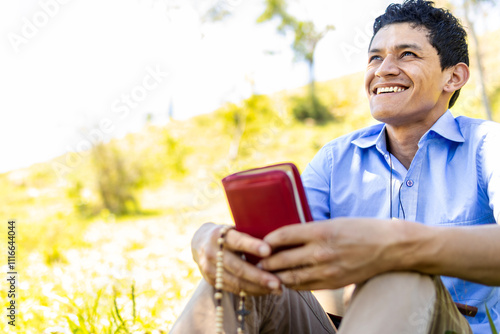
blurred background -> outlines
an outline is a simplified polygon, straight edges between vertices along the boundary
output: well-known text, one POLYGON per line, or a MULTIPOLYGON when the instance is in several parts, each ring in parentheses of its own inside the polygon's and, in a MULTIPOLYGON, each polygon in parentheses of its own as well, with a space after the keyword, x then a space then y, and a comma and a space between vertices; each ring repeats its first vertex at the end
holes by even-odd
MULTIPOLYGON (((204 221, 232 222, 219 179, 238 170, 291 160, 302 170, 318 149, 331 139, 372 123, 364 91, 363 76, 372 24, 392 0, 367 0, 338 2, 322 0, 106 0, 23 0, 0 3, 0 88, 3 93, 0 102, 0 214, 7 235, 7 219, 17 219, 18 312, 15 331, 5 321, 0 324, 0 333, 167 333, 201 277, 191 257, 190 238, 204 221)), ((469 34, 472 76, 451 112, 458 115, 500 120, 500 43, 500 10, 496 0, 441 0, 436 5, 447 7, 461 19, 469 34)), ((7 249, 6 237, 0 237, 0 248, 7 249)), ((2 300, 7 300, 6 289, 1 289, 2 300)), ((3 272, 8 272, 6 263, 0 263, 3 272)))

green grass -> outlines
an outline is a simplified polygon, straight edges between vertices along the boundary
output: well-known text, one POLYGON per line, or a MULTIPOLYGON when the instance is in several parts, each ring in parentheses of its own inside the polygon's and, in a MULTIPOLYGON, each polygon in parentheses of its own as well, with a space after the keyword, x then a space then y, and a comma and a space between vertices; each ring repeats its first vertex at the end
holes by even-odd
POLYGON ((492 334, 496 334, 500 333, 498 332, 492 319, 488 308, 486 304, 485 303, 486 309, 486 313, 489 321, 491 332, 492 330, 492 334))

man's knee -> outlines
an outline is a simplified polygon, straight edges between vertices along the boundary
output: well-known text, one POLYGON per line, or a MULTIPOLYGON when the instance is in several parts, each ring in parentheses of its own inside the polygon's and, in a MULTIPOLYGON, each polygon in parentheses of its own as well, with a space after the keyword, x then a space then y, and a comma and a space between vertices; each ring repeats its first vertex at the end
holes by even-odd
POLYGON ((353 295, 353 299, 358 293, 366 293, 383 299, 392 297, 394 296, 399 298, 419 296, 419 299, 434 300, 436 295, 435 286, 432 276, 413 272, 390 272, 382 274, 376 276, 361 284, 357 285, 353 295))
POLYGON ((355 333, 360 331, 368 333, 377 333, 377 330, 384 330, 388 332, 407 333, 426 333, 431 323, 436 297, 436 289, 431 276, 408 272, 397 272, 378 275, 357 286, 353 294, 352 301, 342 322, 341 332, 355 333))

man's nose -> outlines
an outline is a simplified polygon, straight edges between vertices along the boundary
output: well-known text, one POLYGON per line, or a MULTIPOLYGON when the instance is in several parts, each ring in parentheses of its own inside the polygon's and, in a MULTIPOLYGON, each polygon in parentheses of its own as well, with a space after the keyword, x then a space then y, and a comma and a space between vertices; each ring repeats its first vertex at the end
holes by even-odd
POLYGON ((380 77, 386 76, 389 75, 398 75, 400 71, 398 66, 397 65, 397 61, 393 55, 390 54, 386 56, 386 57, 380 65, 375 73, 375 76, 380 77))

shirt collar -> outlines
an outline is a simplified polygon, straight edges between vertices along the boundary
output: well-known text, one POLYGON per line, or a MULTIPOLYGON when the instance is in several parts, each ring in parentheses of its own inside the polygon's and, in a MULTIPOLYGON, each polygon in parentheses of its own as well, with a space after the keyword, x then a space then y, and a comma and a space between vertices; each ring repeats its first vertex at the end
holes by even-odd
POLYGON ((451 141, 458 142, 464 142, 465 140, 461 132, 458 124, 452 114, 450 110, 447 110, 434 124, 421 139, 420 142, 428 138, 428 136, 432 134, 436 134, 442 137, 451 141))
MULTIPOLYGON (((419 144, 424 140, 428 139, 430 134, 436 134, 451 141, 460 142, 465 142, 464 138, 455 119, 448 109, 434 124, 420 140, 419 144)), ((367 148, 375 145, 379 151, 387 151, 386 147, 385 124, 379 126, 374 128, 370 128, 371 131, 367 131, 352 141, 353 144, 361 148, 367 148)))
POLYGON ((385 124, 379 124, 376 126, 368 128, 366 132, 363 133, 357 138, 352 141, 353 144, 361 148, 368 148, 372 146, 376 146, 377 150, 379 150, 383 155, 387 150, 385 132, 386 134, 385 124))

